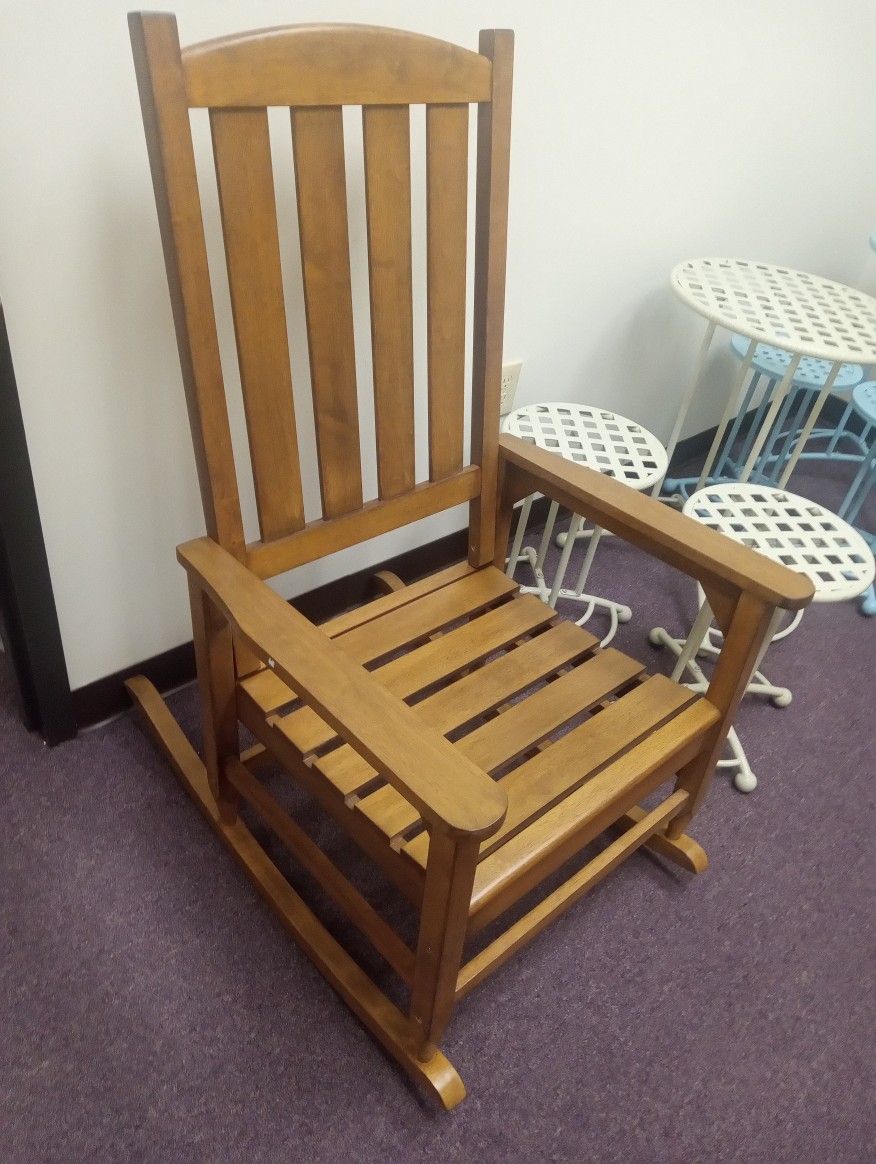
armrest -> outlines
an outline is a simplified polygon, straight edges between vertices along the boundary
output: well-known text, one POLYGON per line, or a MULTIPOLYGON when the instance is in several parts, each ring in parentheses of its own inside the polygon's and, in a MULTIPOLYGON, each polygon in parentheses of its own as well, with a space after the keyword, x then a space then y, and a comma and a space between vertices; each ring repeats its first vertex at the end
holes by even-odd
POLYGON ((505 480, 514 500, 537 490, 708 586, 726 591, 728 586, 752 594, 770 605, 794 611, 809 605, 815 591, 807 576, 788 568, 615 479, 541 449, 517 437, 503 433, 499 443, 500 464, 504 466, 505 480))
POLYGON ((507 810, 507 796, 497 784, 342 651, 340 647, 215 542, 205 537, 179 546, 177 558, 197 584, 201 586, 258 657, 266 661, 268 666, 416 807, 424 819, 452 834, 479 837, 491 835, 501 823, 507 810))

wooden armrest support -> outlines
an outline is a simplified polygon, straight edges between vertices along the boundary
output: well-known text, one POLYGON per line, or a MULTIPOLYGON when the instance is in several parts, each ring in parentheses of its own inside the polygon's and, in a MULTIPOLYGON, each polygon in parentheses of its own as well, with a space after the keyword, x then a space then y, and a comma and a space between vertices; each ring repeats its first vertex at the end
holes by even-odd
POLYGON ((815 590, 809 578, 780 564, 615 479, 584 466, 573 463, 511 435, 500 436, 500 459, 506 503, 538 491, 701 582, 707 588, 748 592, 769 605, 795 611, 809 605, 815 590))
POLYGON ((212 539, 202 538, 178 546, 177 558, 260 659, 266 664, 412 803, 426 822, 450 834, 480 838, 491 835, 504 820, 508 800, 503 790, 359 665, 352 661, 334 642, 212 539))

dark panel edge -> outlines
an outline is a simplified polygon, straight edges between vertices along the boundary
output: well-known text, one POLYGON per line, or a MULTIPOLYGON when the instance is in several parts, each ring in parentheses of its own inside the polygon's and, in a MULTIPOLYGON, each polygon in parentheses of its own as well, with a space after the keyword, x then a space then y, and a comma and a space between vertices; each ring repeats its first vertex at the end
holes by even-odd
POLYGON ((6 644, 17 680, 25 726, 38 732, 50 746, 77 734, 67 670, 17 386, 3 308, 0 303, 0 495, 0 595, 6 644))

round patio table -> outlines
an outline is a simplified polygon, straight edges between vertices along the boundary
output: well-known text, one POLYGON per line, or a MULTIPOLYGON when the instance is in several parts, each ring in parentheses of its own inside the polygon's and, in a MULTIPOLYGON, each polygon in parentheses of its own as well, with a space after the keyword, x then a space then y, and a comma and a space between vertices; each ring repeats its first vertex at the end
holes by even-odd
POLYGON ((831 367, 776 485, 784 488, 844 363, 876 364, 876 298, 843 284, 784 266, 731 258, 697 258, 679 263, 671 272, 671 287, 678 298, 707 322, 693 377, 682 399, 666 450, 671 460, 692 401, 704 382, 708 356, 715 331, 719 326, 746 338, 749 342, 727 398, 723 414, 693 493, 707 484, 728 427, 740 407, 757 345, 763 343, 790 353, 791 358, 766 410, 761 410, 762 421, 738 476, 742 482, 748 479, 804 358, 827 360, 831 367))

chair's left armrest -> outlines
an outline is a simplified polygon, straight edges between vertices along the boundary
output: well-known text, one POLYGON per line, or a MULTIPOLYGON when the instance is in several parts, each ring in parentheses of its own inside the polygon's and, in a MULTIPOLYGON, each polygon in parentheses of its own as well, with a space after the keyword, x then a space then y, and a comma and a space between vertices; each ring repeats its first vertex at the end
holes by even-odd
POLYGON ((815 590, 809 578, 788 568, 615 479, 541 449, 512 435, 500 436, 499 453, 504 505, 538 491, 701 582, 707 590, 748 592, 769 606, 797 610, 809 605, 815 590))
POLYGON ((482 838, 496 831, 507 811, 507 796, 501 787, 361 666, 352 660, 341 647, 214 541, 202 538, 178 546, 177 555, 194 585, 203 590, 252 651, 414 805, 427 823, 455 837, 482 838))

